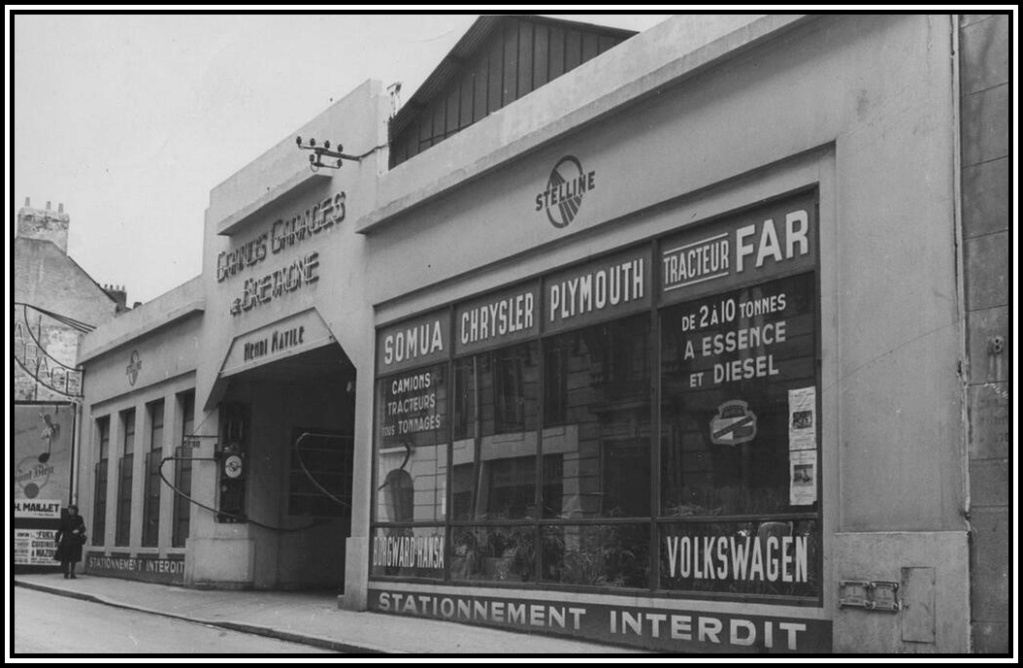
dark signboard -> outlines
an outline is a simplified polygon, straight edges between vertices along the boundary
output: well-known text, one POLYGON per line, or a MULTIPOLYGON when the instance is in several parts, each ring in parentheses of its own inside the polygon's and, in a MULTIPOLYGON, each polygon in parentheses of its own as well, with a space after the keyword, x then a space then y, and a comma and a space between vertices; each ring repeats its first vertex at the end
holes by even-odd
POLYGON ((539 331, 539 318, 540 292, 538 283, 533 283, 501 291, 457 305, 455 312, 455 349, 457 354, 473 352, 501 345, 505 345, 535 337, 539 331))
POLYGON ((718 221, 667 238, 661 244, 659 275, 663 304, 688 299, 696 295, 724 290, 746 283, 784 274, 813 269, 817 256, 817 234, 816 203, 812 193, 805 193, 748 211, 729 216, 718 221))
POLYGON ((543 320, 545 333, 552 333, 634 313, 651 306, 651 257, 649 245, 644 246, 554 274, 544 280, 543 320))
POLYGON ((385 326, 377 331, 377 375, 386 375, 393 372, 425 365, 429 363, 447 359, 450 349, 449 311, 446 309, 430 314, 409 319, 395 325, 385 326))
POLYGON ((743 653, 829 653, 832 646, 832 622, 822 619, 744 614, 740 611, 712 612, 672 606, 654 607, 588 603, 575 600, 540 600, 515 597, 499 598, 446 593, 407 592, 371 587, 369 591, 368 609, 377 612, 444 620, 530 632, 544 633, 639 647, 666 652, 738 654, 743 653))

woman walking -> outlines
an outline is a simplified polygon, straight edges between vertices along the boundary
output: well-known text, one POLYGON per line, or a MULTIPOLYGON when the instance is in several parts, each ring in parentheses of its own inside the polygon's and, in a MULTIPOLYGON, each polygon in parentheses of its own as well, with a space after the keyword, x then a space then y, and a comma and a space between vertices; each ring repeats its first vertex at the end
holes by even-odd
POLYGON ((76 579, 75 567, 82 557, 82 549, 86 539, 86 529, 83 518, 78 514, 78 507, 70 504, 66 514, 62 517, 60 527, 56 535, 57 549, 54 556, 55 560, 60 561, 65 579, 76 579))

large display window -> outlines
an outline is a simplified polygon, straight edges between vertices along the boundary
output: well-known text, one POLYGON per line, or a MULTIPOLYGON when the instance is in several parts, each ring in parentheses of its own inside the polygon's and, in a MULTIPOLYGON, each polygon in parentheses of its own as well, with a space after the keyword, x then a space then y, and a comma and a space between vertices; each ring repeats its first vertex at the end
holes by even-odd
POLYGON ((448 367, 445 363, 408 371, 377 381, 377 469, 380 475, 376 489, 376 513, 378 519, 398 523, 442 521, 445 517, 445 494, 449 430, 447 424, 448 367))
POLYGON ((817 435, 816 336, 816 275, 807 273, 718 294, 667 308, 661 312, 661 516, 677 520, 661 525, 661 585, 663 589, 791 595, 817 595, 819 528, 819 487, 817 435))
POLYGON ((558 484, 546 488, 542 503, 545 517, 565 519, 608 517, 647 517, 650 513, 651 369, 649 356, 650 318, 647 313, 554 336, 545 340, 545 380, 547 384, 543 446, 545 458, 556 458, 558 484))
POLYGON ((379 330, 372 576, 575 589, 626 589, 655 595, 743 599, 819 606, 822 554, 816 204, 812 193, 801 193, 649 242, 379 330))
POLYGON ((540 409, 540 372, 539 343, 531 342, 456 360, 454 364, 455 396, 452 482, 453 496, 453 516, 454 520, 519 519, 535 516, 535 496, 537 465, 537 432, 540 409))

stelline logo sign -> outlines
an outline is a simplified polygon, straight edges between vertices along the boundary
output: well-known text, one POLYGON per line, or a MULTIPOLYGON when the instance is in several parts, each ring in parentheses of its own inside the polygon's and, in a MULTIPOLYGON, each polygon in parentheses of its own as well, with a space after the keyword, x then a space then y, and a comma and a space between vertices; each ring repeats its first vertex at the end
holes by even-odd
POLYGON ((563 228, 570 224, 580 208, 584 195, 595 188, 595 171, 584 172, 579 160, 573 156, 564 156, 551 171, 546 189, 535 197, 536 211, 544 210, 551 224, 558 228, 563 228))

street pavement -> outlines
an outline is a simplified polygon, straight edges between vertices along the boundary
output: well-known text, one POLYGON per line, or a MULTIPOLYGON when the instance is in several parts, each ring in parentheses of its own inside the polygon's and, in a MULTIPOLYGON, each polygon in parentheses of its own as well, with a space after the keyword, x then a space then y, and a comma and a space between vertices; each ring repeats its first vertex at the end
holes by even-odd
POLYGON ((355 654, 404 654, 409 655, 454 654, 498 655, 509 654, 562 655, 642 655, 648 653, 631 649, 542 635, 520 633, 435 620, 338 609, 336 595, 321 592, 247 591, 195 589, 115 578, 81 575, 75 580, 64 580, 60 573, 15 574, 15 589, 11 591, 11 614, 17 614, 17 587, 25 587, 129 609, 355 654))

